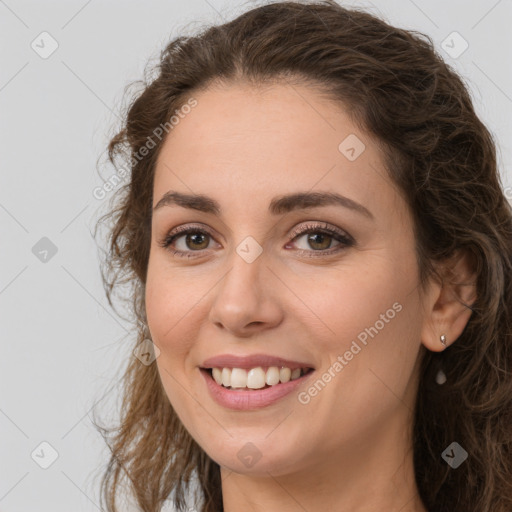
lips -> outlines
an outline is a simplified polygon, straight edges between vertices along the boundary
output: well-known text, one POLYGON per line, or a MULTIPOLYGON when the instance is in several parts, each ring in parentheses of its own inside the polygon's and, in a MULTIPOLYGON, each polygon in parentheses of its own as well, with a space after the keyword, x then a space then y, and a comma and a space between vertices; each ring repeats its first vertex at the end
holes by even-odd
MULTIPOLYGON (((313 370, 302 376, 284 383, 280 383, 259 389, 249 389, 245 388, 231 389, 217 383, 212 376, 210 371, 206 369, 201 369, 200 373, 210 396, 216 403, 225 408, 236 411, 240 411, 255 410, 277 404, 279 401, 291 396, 315 374, 313 370)), ((292 363, 292 361, 282 360, 288 363, 292 363)))
POLYGON ((293 370, 297 368, 309 368, 314 369, 314 366, 309 362, 289 360, 281 357, 278 357, 265 354, 257 354, 245 356, 239 356, 231 354, 223 354, 206 359, 201 365, 201 368, 206 369, 210 369, 215 367, 220 368, 236 368, 249 369, 260 366, 265 367, 277 366, 278 367, 287 367, 293 370))

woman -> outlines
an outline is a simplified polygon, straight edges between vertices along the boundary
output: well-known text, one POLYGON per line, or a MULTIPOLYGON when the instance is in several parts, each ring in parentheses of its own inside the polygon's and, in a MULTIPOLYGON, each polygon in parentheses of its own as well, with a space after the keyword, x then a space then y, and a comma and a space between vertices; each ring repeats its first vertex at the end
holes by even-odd
POLYGON ((284 2, 254 8, 228 23, 171 42, 162 53, 158 73, 130 105, 124 127, 109 143, 109 157, 116 166, 128 166, 131 176, 107 219, 112 223, 104 277, 108 296, 122 283, 132 285, 134 314, 140 329, 124 379, 124 408, 119 428, 109 443, 112 455, 102 486, 106 508, 113 512, 122 476, 127 477, 140 510, 157 512, 168 498, 177 510, 220 511, 398 511, 503 512, 512 510, 512 215, 500 183, 493 140, 477 116, 461 79, 438 57, 429 38, 398 29, 370 15, 325 1, 311 4, 284 2), (197 502, 184 499, 198 485, 197 502))

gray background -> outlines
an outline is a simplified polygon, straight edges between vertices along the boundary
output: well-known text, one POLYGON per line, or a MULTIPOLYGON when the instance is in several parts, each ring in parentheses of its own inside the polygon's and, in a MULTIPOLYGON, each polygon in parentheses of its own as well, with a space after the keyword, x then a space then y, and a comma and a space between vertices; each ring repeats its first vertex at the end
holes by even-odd
MULTIPOLYGON (((104 202, 93 197, 92 190, 102 183, 95 168, 117 121, 125 84, 141 77, 147 60, 156 57, 164 44, 178 33, 190 32, 202 24, 230 19, 253 4, 215 0, 145 1, 0 1, 0 168, 1 176, 0 199, 1 260, 0 275, 1 352, 0 365, 0 512, 16 512, 32 510, 58 512, 99 510, 98 478, 107 459, 107 450, 91 422, 91 408, 96 404, 103 411, 115 410, 119 369, 130 355, 129 325, 116 317, 107 304, 99 276, 97 248, 90 234, 104 202), (40 53, 51 49, 49 36, 39 36, 46 30, 58 44, 57 50, 45 59, 31 47, 32 41, 40 53), (48 442, 59 455, 46 470, 39 466, 51 463, 52 450, 41 442, 48 442), (45 236, 58 251, 54 254, 49 249, 45 236)), ((477 1, 376 0, 371 2, 344 2, 365 7, 398 26, 429 33, 447 61, 463 75, 471 88, 478 113, 497 138, 504 186, 512 186, 511 155, 512 74, 510 65, 512 4, 509 0, 477 1), (456 58, 445 53, 441 43, 455 30, 470 44, 467 50, 456 58)), ((462 49, 463 40, 447 39, 455 52, 462 49)), ((102 165, 102 175, 106 178, 115 171, 102 165)), ((512 198, 512 188, 507 188, 507 195, 512 198)))

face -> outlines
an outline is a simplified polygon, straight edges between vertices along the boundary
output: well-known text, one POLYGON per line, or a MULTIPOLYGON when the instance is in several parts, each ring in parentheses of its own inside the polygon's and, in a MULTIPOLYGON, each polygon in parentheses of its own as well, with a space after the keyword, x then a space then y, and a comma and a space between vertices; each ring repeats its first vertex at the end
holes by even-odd
MULTIPOLYGON (((376 141, 356 126, 340 107, 305 86, 276 85, 263 90, 235 83, 193 95, 198 104, 172 129, 160 152, 155 171, 152 234, 146 289, 148 327, 160 354, 156 361, 165 392, 184 426, 214 461, 239 473, 281 475, 322 465, 333 453, 347 456, 368 441, 376 441, 388 425, 399 423, 415 399, 417 362, 423 318, 411 216, 405 202, 388 178, 376 141), (233 390, 218 385, 203 367, 244 367, 239 360, 208 364, 208 359, 222 355, 241 357, 259 355, 283 359, 313 369, 301 377, 260 390, 233 390), (278 201, 287 195, 336 193, 342 200, 318 204, 318 195, 307 201, 278 201), (212 201, 188 203, 165 196, 170 192, 208 196, 212 201)), ((266 367, 281 366, 271 359, 249 363, 250 368, 261 366, 266 380, 266 367)), ((255 383, 261 371, 252 373, 255 383)))

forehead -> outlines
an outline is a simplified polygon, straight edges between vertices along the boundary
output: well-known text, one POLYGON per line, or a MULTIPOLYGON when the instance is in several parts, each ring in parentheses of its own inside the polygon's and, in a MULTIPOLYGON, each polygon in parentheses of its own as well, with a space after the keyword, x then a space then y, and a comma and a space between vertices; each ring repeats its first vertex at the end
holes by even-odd
POLYGON ((198 103, 170 132, 161 149, 155 170, 154 193, 154 204, 170 189, 216 196, 219 201, 247 209, 252 205, 258 209, 276 195, 308 190, 317 190, 338 192, 366 205, 380 203, 376 209, 390 207, 396 202, 396 193, 385 170, 382 158, 375 141, 358 127, 343 110, 342 106, 321 96, 312 88, 284 83, 262 88, 239 84, 212 88, 192 95, 198 103))

